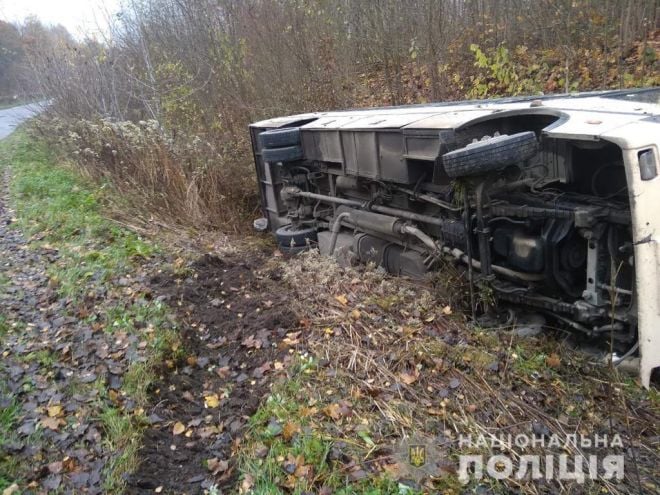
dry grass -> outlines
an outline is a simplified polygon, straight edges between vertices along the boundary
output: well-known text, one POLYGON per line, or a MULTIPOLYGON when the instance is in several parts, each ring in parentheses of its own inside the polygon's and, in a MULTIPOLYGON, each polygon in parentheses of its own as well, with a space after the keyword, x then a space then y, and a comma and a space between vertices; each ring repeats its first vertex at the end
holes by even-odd
MULTIPOLYGON (((355 446, 356 431, 366 427, 377 447, 362 445, 357 454, 367 466, 387 466, 387 454, 404 436, 419 435, 444 439, 439 451, 455 468, 458 453, 489 453, 487 448, 459 449, 459 435, 494 437, 504 434, 531 434, 541 428, 565 441, 568 435, 620 434, 625 448, 626 476, 622 482, 600 479, 585 482, 510 480, 489 483, 495 491, 515 490, 522 493, 626 493, 657 489, 658 436, 659 409, 657 391, 642 391, 633 380, 592 361, 592 357, 565 347, 557 335, 522 339, 509 330, 485 331, 470 325, 462 314, 447 304, 448 296, 438 296, 432 289, 389 277, 378 270, 340 268, 332 261, 309 252, 284 266, 284 278, 297 293, 296 306, 311 334, 308 341, 322 367, 312 378, 311 390, 318 391, 319 410, 340 392, 351 405, 353 415, 340 423, 322 422, 327 437, 355 446), (335 391, 326 396, 324 389, 335 391)), ((426 484, 425 490, 451 493, 460 487, 452 470, 443 476, 426 484)), ((587 457, 592 451, 569 445, 563 453, 587 457)), ((507 453, 514 458, 536 452, 514 448, 507 453)))
POLYGON ((170 135, 156 121, 126 122, 112 122, 105 119, 70 121, 46 115, 33 122, 31 129, 33 134, 40 137, 77 163, 85 174, 113 188, 118 202, 145 223, 159 222, 197 229, 209 228, 235 232, 243 227, 257 205, 257 189, 252 170, 253 164, 246 135, 234 137, 231 146, 210 141, 200 136, 170 135))

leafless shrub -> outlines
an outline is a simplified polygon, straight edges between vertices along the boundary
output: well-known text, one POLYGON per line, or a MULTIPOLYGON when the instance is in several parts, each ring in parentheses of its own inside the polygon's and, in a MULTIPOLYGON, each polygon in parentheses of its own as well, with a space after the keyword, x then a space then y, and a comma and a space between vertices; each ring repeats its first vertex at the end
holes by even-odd
POLYGON ((126 121, 117 122, 107 119, 85 120, 70 120, 47 116, 33 123, 33 129, 45 138, 57 136, 57 144, 93 177, 111 180, 122 193, 138 207, 148 204, 150 213, 155 213, 167 220, 174 220, 193 227, 216 228, 238 225, 254 209, 256 188, 250 176, 241 172, 248 167, 247 158, 231 153, 197 136, 168 137, 156 120, 134 122, 126 121))

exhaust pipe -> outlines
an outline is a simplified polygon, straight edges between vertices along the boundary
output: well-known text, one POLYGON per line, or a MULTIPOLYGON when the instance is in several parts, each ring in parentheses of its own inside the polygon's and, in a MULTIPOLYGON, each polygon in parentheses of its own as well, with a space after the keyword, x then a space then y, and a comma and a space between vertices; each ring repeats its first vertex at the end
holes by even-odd
POLYGON ((334 253, 337 239, 341 226, 342 221, 346 220, 351 223, 354 227, 364 231, 368 231, 401 237, 403 235, 411 235, 415 237, 430 249, 436 253, 440 253, 442 246, 438 244, 429 236, 416 227, 405 223, 398 218, 368 211, 353 209, 342 206, 337 209, 337 213, 331 229, 332 234, 330 246, 330 255, 334 253))

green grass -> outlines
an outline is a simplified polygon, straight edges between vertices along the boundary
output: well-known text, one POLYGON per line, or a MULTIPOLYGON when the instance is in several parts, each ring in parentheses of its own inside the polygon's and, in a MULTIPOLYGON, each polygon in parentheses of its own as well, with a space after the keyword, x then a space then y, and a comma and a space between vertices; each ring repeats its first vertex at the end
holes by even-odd
MULTIPOLYGON (((76 170, 60 160, 46 147, 33 139, 22 129, 0 143, 0 169, 9 165, 11 172, 10 197, 18 226, 31 241, 28 248, 54 250, 59 256, 47 269, 47 275, 60 296, 68 300, 67 308, 73 316, 77 307, 89 300, 90 292, 100 288, 115 296, 93 299, 95 310, 86 323, 102 325, 106 332, 124 332, 137 335, 147 341, 146 362, 129 363, 121 394, 132 399, 139 407, 147 406, 149 385, 155 380, 155 369, 165 358, 182 351, 166 305, 138 294, 124 296, 122 288, 112 283, 121 277, 130 278, 145 260, 160 253, 156 245, 117 225, 105 216, 106 206, 110 201, 107 190, 81 177, 76 170)), ((144 424, 140 416, 122 410, 111 403, 105 382, 88 384, 72 383, 69 392, 92 387, 98 389, 99 402, 91 414, 99 418, 104 428, 104 445, 112 460, 104 471, 104 489, 106 493, 122 493, 124 485, 123 475, 136 467, 139 461, 138 452, 144 424)), ((24 361, 35 361, 44 367, 51 367, 57 358, 46 351, 36 351, 25 356, 24 361)), ((0 338, 14 329, 4 317, 0 316, 0 338)), ((0 473, 0 487, 15 478, 0 473)), ((0 274, 0 286, 7 282, 6 277, 0 274)))
POLYGON ((26 354, 19 357, 20 361, 27 363, 37 362, 39 366, 47 369, 52 367, 56 363, 57 359, 57 355, 49 350, 44 349, 38 351, 30 352, 26 354))
POLYGON ((45 147, 36 143, 19 131, 9 138, 2 148, 14 164, 12 171, 11 195, 15 207, 19 226, 28 236, 39 235, 41 246, 56 247, 63 261, 53 264, 48 274, 59 284, 60 293, 68 297, 76 298, 81 295, 90 279, 96 282, 107 282, 111 277, 130 272, 132 262, 137 259, 150 257, 157 252, 157 248, 134 233, 115 225, 103 215, 103 190, 84 180, 72 169, 62 166, 52 166, 57 160, 45 147))
POLYGON ((7 320, 5 316, 1 314, 0 315, 0 337, 4 336, 4 335, 10 331, 10 326, 7 322, 7 320))
POLYGON ((542 372, 547 369, 546 362, 547 355, 542 352, 538 352, 532 349, 531 350, 526 348, 521 345, 517 345, 513 354, 517 357, 514 358, 514 369, 519 373, 530 375, 542 372))
POLYGON ((371 476, 361 481, 350 481, 343 470, 343 465, 328 458, 335 440, 325 436, 321 429, 304 412, 307 407, 308 392, 305 388, 306 372, 313 368, 313 362, 302 361, 288 379, 276 384, 268 398, 250 419, 249 428, 239 455, 239 463, 242 477, 249 476, 253 479, 253 492, 262 495, 273 495, 315 493, 323 486, 338 495, 398 495, 403 493, 413 495, 417 492, 384 476, 371 476), (311 466, 313 477, 290 476, 285 470, 286 461, 293 458, 304 459, 304 466, 311 466), (273 424, 286 425, 295 425, 297 433, 288 438, 273 424), (254 455, 257 449, 268 448, 267 454, 262 459, 254 455))
POLYGON ((13 401, 11 404, 5 407, 0 407, 0 490, 3 490, 11 485, 15 480, 19 467, 16 460, 12 456, 4 454, 4 446, 12 441, 12 436, 20 410, 20 406, 13 401))
POLYGON ((141 431, 144 425, 140 417, 125 414, 119 409, 112 407, 107 407, 102 410, 99 418, 104 430, 104 437, 103 441, 108 451, 115 452, 109 464, 104 467, 104 474, 103 487, 106 493, 122 493, 125 483, 122 477, 124 473, 130 472, 139 462, 138 456, 141 437, 141 431))

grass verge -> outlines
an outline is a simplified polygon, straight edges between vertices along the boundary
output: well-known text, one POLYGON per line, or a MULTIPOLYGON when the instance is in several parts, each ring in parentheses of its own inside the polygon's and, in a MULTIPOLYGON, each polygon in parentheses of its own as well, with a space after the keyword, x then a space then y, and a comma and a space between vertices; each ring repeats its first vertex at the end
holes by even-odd
MULTIPOLYGON (((321 426, 325 413, 332 414, 332 406, 324 403, 314 386, 314 381, 307 379, 308 375, 318 373, 314 360, 301 358, 299 364, 293 367, 285 381, 278 382, 267 399, 252 418, 240 456, 240 467, 243 474, 241 491, 267 495, 316 493, 344 495, 382 495, 414 494, 419 492, 394 480, 385 472, 369 476, 356 462, 348 465, 341 458, 345 455, 339 450, 347 446, 346 441, 340 441, 321 426)), ((369 448, 373 443, 367 434, 358 432, 352 443, 369 448)))
MULTIPOLYGON (((19 411, 19 406, 13 401, 11 401, 0 407, 0 452, 4 452, 6 447, 13 439, 12 433, 15 427, 16 421, 19 411)), ((0 460, 0 490, 4 490, 12 484, 17 474, 18 468, 14 459, 10 456, 3 454, 0 460)))
MULTIPOLYGON (((101 426, 106 451, 110 459, 103 474, 105 493, 122 493, 124 485, 124 475, 136 467, 141 436, 144 423, 142 406, 146 405, 148 384, 153 382, 155 369, 169 353, 180 348, 175 326, 165 306, 154 300, 141 282, 148 275, 149 263, 153 263, 161 251, 156 245, 117 225, 103 214, 107 198, 105 189, 89 182, 60 160, 45 146, 31 138, 26 131, 20 130, 0 143, 0 163, 8 166, 11 175, 10 196, 16 224, 26 237, 28 248, 56 255, 46 269, 49 281, 62 301, 63 316, 72 317, 104 332, 111 339, 126 339, 136 335, 143 343, 135 355, 124 357, 125 372, 120 390, 111 389, 109 385, 100 380, 90 384, 81 383, 69 387, 77 393, 93 387, 98 391, 98 399, 88 415, 101 426), (123 406, 129 400, 131 409, 126 411, 123 406)), ((48 369, 56 358, 44 351, 23 355, 23 359, 48 369)), ((10 430, 14 409, 3 409, 0 415, 0 433, 10 430)), ((10 330, 9 322, 0 318, 0 338, 10 330)), ((0 472, 0 484, 13 481, 0 472)), ((13 471, 10 475, 20 478, 20 472, 13 471)))

